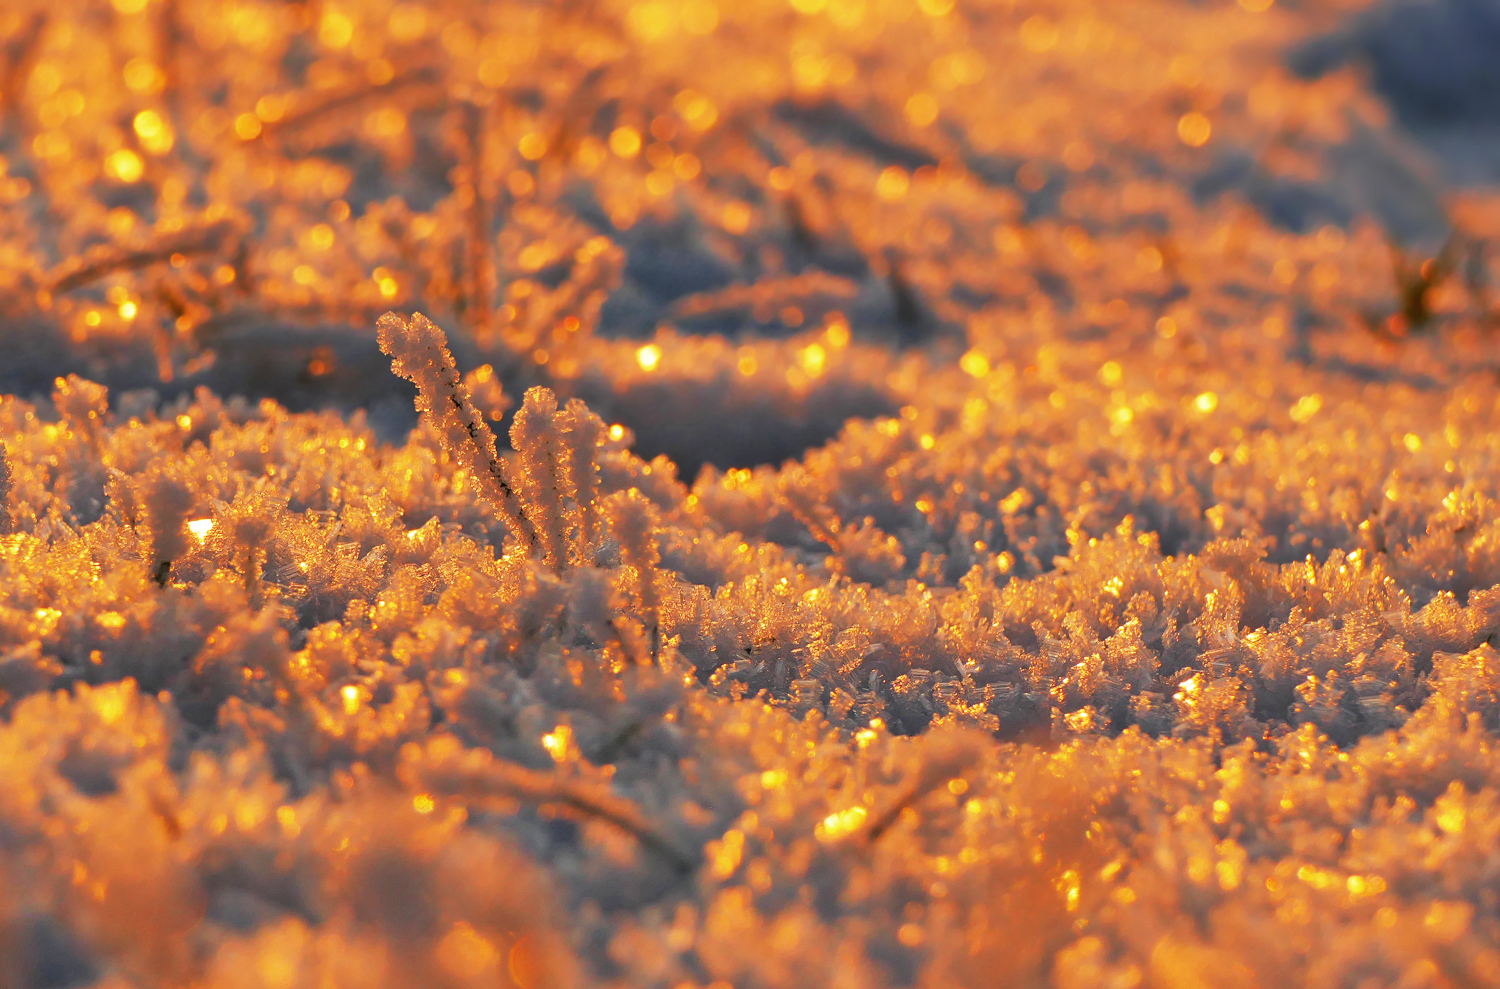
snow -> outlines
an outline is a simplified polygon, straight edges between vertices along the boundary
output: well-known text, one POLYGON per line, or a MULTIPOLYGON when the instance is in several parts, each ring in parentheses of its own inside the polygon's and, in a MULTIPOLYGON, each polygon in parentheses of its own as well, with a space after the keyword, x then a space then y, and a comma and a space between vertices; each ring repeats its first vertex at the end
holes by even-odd
POLYGON ((1364 4, 1353 0, 702 0, 273 2, 266 0, 22 1, 0 13, 0 986, 483 986, 700 988, 1474 986, 1500 983, 1500 384, 1494 348, 1500 174, 1491 102, 1500 10, 1488 0, 1364 4))

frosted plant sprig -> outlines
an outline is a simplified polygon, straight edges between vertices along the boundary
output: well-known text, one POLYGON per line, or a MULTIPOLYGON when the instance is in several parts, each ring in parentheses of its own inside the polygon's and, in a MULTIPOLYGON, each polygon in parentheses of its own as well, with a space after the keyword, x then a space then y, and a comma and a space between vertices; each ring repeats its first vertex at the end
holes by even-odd
POLYGON ((245 593, 252 609, 258 611, 264 602, 262 571, 270 546, 284 515, 287 500, 261 479, 248 493, 217 513, 215 528, 223 531, 230 539, 237 564, 243 568, 245 593))
POLYGON ((439 742, 430 747, 424 765, 407 763, 406 771, 416 770, 415 775, 429 790, 478 800, 505 797, 533 803, 561 805, 581 815, 601 820, 632 836, 644 847, 685 873, 696 868, 701 858, 695 845, 683 841, 642 812, 635 804, 612 793, 606 785, 564 778, 555 772, 533 770, 511 763, 494 760, 487 750, 473 750, 464 758, 439 759, 433 756, 445 750, 439 742))
POLYGON ((438 101, 442 94, 441 79, 437 70, 426 67, 412 67, 384 84, 360 84, 335 90, 328 95, 309 100, 264 126, 259 136, 260 142, 275 145, 293 144, 315 128, 343 115, 357 119, 358 112, 383 99, 399 97, 409 107, 429 105, 438 101))
POLYGON ((46 289, 53 294, 62 294, 90 284, 111 274, 169 263, 173 257, 190 257, 206 255, 232 256, 243 233, 243 224, 235 217, 212 216, 181 229, 163 231, 138 247, 130 248, 113 245, 99 245, 82 254, 64 261, 45 276, 46 289))
POLYGON ((98 451, 99 437, 104 428, 108 410, 108 391, 106 387, 73 374, 55 379, 52 396, 55 407, 70 429, 82 437, 90 449, 98 451))
POLYGON ((0 70, 0 120, 10 123, 8 118, 20 109, 24 87, 21 83, 35 63, 39 47, 39 42, 49 23, 49 16, 41 11, 34 11, 26 22, 14 34, 5 48, 3 66, 0 70))
POLYGON ((172 566, 186 551, 185 527, 188 513, 193 503, 192 490, 176 472, 163 467, 159 468, 144 486, 144 505, 146 520, 150 531, 151 553, 150 566, 153 579, 160 585, 166 586, 172 566))
POLYGON ((661 559, 656 537, 657 521, 654 506, 636 487, 610 497, 610 528, 619 544, 622 560, 636 573, 641 619, 650 634, 652 656, 656 656, 660 633, 658 610, 659 601, 655 584, 655 569, 661 559))
POLYGON ((560 572, 566 568, 568 552, 568 522, 566 504, 574 495, 568 474, 562 466, 566 451, 566 442, 562 434, 562 421, 554 394, 546 388, 535 387, 528 390, 510 430, 511 442, 519 454, 524 474, 528 482, 525 493, 532 512, 545 560, 554 570, 560 572))
POLYGON ((483 416, 469 398, 447 344, 444 332, 419 312, 408 321, 393 313, 386 313, 377 323, 378 341, 382 351, 392 358, 392 371, 418 385, 417 409, 437 434, 448 453, 475 476, 482 495, 529 553, 539 545, 537 531, 509 478, 504 464, 496 453, 494 435, 483 416))
POLYGON ((985 742, 980 736, 965 733, 931 738, 921 766, 879 807, 863 815, 859 825, 845 835, 844 840, 864 845, 874 843, 899 819, 903 811, 937 788, 966 773, 981 757, 985 742))
POLYGON ((807 527, 813 536, 835 553, 843 553, 844 543, 841 537, 841 521, 831 509, 816 498, 813 492, 817 482, 807 468, 800 465, 790 465, 778 479, 777 491, 781 500, 793 517, 807 527))
POLYGON ((599 528, 597 504, 600 481, 597 451, 606 429, 602 419, 576 398, 559 411, 556 398, 548 388, 530 388, 510 430, 511 441, 520 456, 526 484, 522 494, 531 510, 546 561, 559 573, 571 562, 589 563, 589 552, 595 547, 599 528))
POLYGON ((585 629, 599 638, 613 640, 622 655, 631 657, 640 665, 647 665, 649 659, 636 638, 627 634, 616 617, 609 578, 603 570, 583 568, 572 574, 569 584, 568 620, 576 627, 585 629))
POLYGON ((10 508, 10 495, 13 483, 12 470, 9 462, 7 447, 0 442, 0 535, 10 535, 14 526, 10 508))
POLYGON ((484 181, 485 168, 484 139, 487 110, 476 103, 466 102, 459 106, 460 166, 454 173, 458 179, 460 200, 467 202, 464 241, 463 301, 465 314, 481 340, 491 337, 495 288, 495 273, 493 261, 492 208, 484 181))
POLYGON ((578 511, 577 556, 586 562, 597 543, 599 533, 597 504, 600 486, 598 448, 606 433, 606 426, 603 420, 579 399, 570 399, 563 411, 563 430, 568 442, 561 466, 566 483, 571 487, 578 511))

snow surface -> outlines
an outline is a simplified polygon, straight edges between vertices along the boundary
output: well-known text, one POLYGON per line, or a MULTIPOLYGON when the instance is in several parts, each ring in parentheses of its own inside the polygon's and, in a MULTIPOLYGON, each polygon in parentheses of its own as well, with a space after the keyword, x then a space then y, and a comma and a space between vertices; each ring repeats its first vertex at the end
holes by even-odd
POLYGON ((9 0, 0 18, 0 987, 996 987, 1463 987, 1500 985, 1500 374, 1492 284, 1500 270, 1500 6, 1491 0, 575 0, 68 0, 9 0))

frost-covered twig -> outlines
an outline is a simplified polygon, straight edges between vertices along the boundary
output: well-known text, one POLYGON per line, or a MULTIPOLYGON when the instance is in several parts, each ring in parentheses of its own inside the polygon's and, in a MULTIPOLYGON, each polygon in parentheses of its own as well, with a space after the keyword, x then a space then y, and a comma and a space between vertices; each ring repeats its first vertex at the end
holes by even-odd
POLYGON ((790 465, 778 479, 777 489, 782 503, 793 516, 807 528, 813 536, 835 553, 842 553, 844 547, 840 537, 841 521, 831 509, 813 496, 812 491, 815 482, 809 471, 801 465, 790 465))
POLYGON ((233 245, 239 231, 239 224, 233 218, 224 218, 159 235, 142 247, 130 249, 112 245, 102 245, 60 264, 46 275, 44 284, 49 292, 56 294, 74 290, 115 272, 135 270, 170 261, 176 255, 189 256, 227 252, 233 245))
POLYGON ((859 286, 849 279, 817 269, 781 278, 765 277, 752 284, 736 284, 683 297, 671 306, 671 315, 678 320, 713 315, 757 307, 779 307, 804 303, 821 295, 847 301, 857 297, 859 286))
POLYGON ((0 442, 0 535, 7 535, 12 532, 13 524, 10 506, 10 496, 13 480, 6 446, 0 442))
POLYGON ((182 28, 182 16, 180 0, 164 0, 158 18, 158 43, 161 54, 161 66, 164 76, 164 89, 175 116, 181 115, 180 99, 182 88, 181 67, 182 63, 181 52, 185 38, 182 28))
POLYGON ((531 510, 546 561, 558 572, 564 571, 572 558, 587 563, 598 532, 597 505, 599 482, 597 448, 606 428, 602 420, 577 398, 560 411, 552 391, 539 387, 529 390, 510 430, 511 441, 519 455, 527 484, 523 494, 531 510))
POLYGON ((591 238, 572 252, 575 263, 567 279, 553 290, 540 292, 532 291, 521 306, 510 305, 507 311, 513 311, 509 324, 501 329, 513 352, 526 353, 541 344, 555 351, 560 347, 576 348, 591 337, 605 301, 623 279, 625 252, 607 237, 600 235, 591 238))
POLYGON ((655 585, 655 569, 661 560, 655 533, 657 522, 654 506, 638 489, 632 488, 611 498, 610 524, 625 564, 636 572, 642 623, 650 631, 652 657, 657 654, 660 632, 658 612, 659 603, 655 585))
POLYGON ((481 412, 470 401, 442 330, 418 312, 407 322, 394 313, 387 313, 378 320, 378 339, 382 351, 392 358, 392 371, 418 385, 417 407, 451 456, 473 474, 483 496, 529 553, 537 547, 539 537, 496 451, 494 435, 481 412))
POLYGON ((465 265, 462 275, 464 312, 477 337, 485 339, 491 331, 494 290, 494 267, 492 259, 491 208, 484 183, 484 109, 473 102, 461 106, 460 140, 461 154, 458 170, 458 194, 466 207, 465 265))
POLYGON ((259 611, 263 602, 261 574, 271 538, 276 531, 278 521, 285 507, 285 500, 267 492, 262 485, 258 485, 250 497, 237 502, 218 524, 226 523, 237 552, 243 554, 245 590, 251 609, 259 611))
POLYGON ((92 450, 98 450, 108 411, 108 391, 106 387, 73 374, 55 379, 52 399, 55 407, 70 430, 79 435, 92 450))
POLYGON ((579 399, 570 399, 564 410, 563 429, 567 439, 566 454, 562 462, 563 474, 572 491, 578 509, 579 525, 577 553, 581 560, 587 561, 597 542, 599 529, 597 504, 600 485, 600 478, 597 454, 606 430, 604 421, 579 399))
POLYGON ((612 640, 623 655, 631 658, 639 665, 647 665, 650 659, 636 637, 630 635, 617 619, 612 601, 612 591, 608 577, 603 570, 584 568, 570 575, 567 619, 577 627, 586 629, 599 640, 612 640))
POLYGON ((144 509, 151 539, 151 573, 157 583, 164 586, 167 582, 174 561, 180 558, 186 549, 185 526, 188 511, 192 506, 193 497, 190 487, 172 472, 160 468, 146 484, 144 509))
POLYGON ((700 861, 696 847, 680 840, 661 825, 651 820, 633 803, 614 794, 605 786, 564 778, 555 773, 528 769, 511 763, 469 759, 460 764, 450 764, 418 770, 423 784, 434 791, 476 799, 507 797, 539 804, 556 804, 607 823, 632 836, 642 845, 684 872, 692 871, 700 861))
POLYGON ((1458 237, 1456 233, 1448 239, 1436 256, 1417 263, 1412 262, 1405 251, 1393 240, 1388 242, 1398 304, 1397 310, 1383 319, 1374 314, 1365 313, 1365 322, 1372 332, 1397 339, 1427 330, 1435 314, 1432 308, 1432 292, 1457 268, 1458 237))
POLYGON ((921 767, 880 807, 864 816, 860 824, 845 834, 843 839, 868 845, 879 839, 900 817, 903 811, 937 788, 967 771, 980 757, 982 743, 976 736, 958 735, 939 740, 932 739, 921 767))
POLYGON ((510 430, 511 441, 520 456, 523 471, 529 482, 526 492, 545 560, 554 570, 560 572, 566 568, 568 552, 568 523, 564 502, 573 495, 562 467, 565 442, 561 433, 562 424, 554 394, 549 389, 537 387, 528 390, 510 430))
POLYGON ((440 85, 440 74, 433 69, 423 68, 403 72, 388 82, 344 90, 283 116, 279 120, 265 125, 259 136, 262 141, 271 141, 292 136, 306 127, 316 124, 319 119, 342 110, 351 109, 405 90, 429 86, 437 92, 440 85))
POLYGON ((0 78, 0 119, 8 118, 19 107, 26 79, 35 61, 41 36, 49 20, 45 13, 36 12, 6 48, 4 73, 0 78))

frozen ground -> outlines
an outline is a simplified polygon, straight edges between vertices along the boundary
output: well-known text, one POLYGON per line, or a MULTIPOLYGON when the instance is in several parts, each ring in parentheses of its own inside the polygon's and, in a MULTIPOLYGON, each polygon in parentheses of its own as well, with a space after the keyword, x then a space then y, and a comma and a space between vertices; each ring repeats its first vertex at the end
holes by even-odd
POLYGON ((1493 282, 1500 273, 1500 6, 1491 0, 1367 4, 1350 0, 659 0, 529 3, 524 0, 9 0, 0 18, 0 987, 994 987, 1484 987, 1500 977, 1500 375, 1493 282))

